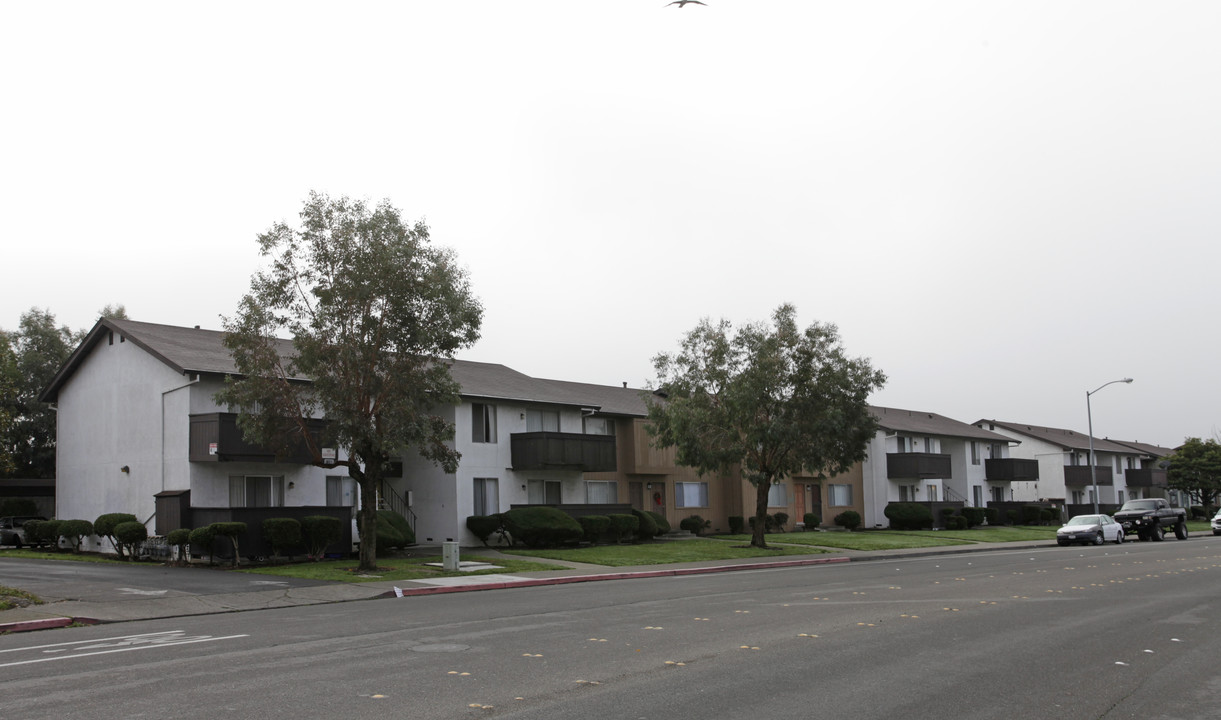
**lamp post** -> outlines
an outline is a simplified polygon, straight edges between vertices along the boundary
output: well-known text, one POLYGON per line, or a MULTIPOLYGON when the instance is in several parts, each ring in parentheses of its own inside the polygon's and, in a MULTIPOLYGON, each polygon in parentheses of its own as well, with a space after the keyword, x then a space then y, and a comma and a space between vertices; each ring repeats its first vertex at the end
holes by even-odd
POLYGON ((1097 482, 1094 452, 1094 447, 1092 425, 1092 414, 1090 406, 1090 396, 1109 385, 1117 383, 1124 383, 1129 384, 1133 382, 1133 378, 1125 378, 1106 383, 1092 391, 1087 391, 1086 395, 1087 401, 1087 413, 1089 448, 1089 457, 1092 492, 1093 508, 1094 514, 1099 514, 1098 498, 1099 494, 1097 482))

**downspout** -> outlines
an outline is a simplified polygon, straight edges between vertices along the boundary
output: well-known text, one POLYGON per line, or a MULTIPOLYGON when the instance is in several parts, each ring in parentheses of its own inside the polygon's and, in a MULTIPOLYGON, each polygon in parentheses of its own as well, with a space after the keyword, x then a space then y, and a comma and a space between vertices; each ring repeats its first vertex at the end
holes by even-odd
POLYGON ((160 470, 161 490, 163 493, 166 489, 166 476, 165 467, 166 459, 165 454, 166 450, 165 431, 166 416, 165 407, 165 399, 167 394, 189 387, 200 382, 201 376, 198 374, 194 374, 191 380, 185 384, 162 391, 161 397, 160 458, 160 470))

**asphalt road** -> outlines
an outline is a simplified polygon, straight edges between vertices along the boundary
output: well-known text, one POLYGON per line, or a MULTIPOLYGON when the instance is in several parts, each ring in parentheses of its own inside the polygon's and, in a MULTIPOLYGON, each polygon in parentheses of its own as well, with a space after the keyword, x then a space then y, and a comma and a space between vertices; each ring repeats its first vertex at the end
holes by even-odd
POLYGON ((1221 620, 1221 539, 1194 538, 1188 541, 939 556, 930 558, 464 593, 78 628, 0 637, 0 679, 4 717, 25 718, 385 718, 787 718, 1213 718, 1221 707, 1221 682, 1214 642, 1221 620))

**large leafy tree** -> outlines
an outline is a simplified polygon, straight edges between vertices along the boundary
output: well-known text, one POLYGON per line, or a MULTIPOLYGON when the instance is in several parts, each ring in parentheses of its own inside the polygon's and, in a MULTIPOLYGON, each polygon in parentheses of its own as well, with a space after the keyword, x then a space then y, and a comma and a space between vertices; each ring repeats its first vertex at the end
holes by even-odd
POLYGON ((15 469, 11 436, 15 420, 17 397, 17 391, 19 384, 16 357, 13 351, 8 333, 0 330, 0 477, 9 476, 15 469))
POLYGON ((1221 492, 1221 444, 1215 439, 1188 438, 1174 453, 1168 456, 1167 479, 1168 485, 1172 488, 1187 492, 1196 503, 1210 507, 1216 506, 1218 497, 1221 492))
POLYGON ((774 483, 799 472, 812 472, 821 477, 841 473, 865 457, 866 446, 879 427, 867 404, 868 395, 886 382, 883 372, 873 369, 868 359, 848 357, 842 349, 836 325, 815 323, 800 331, 794 307, 785 303, 774 312, 770 323, 751 323, 735 330, 729 322, 703 320, 683 338, 679 352, 658 354, 653 360, 663 401, 649 401, 649 427, 657 447, 675 447, 677 462, 704 472, 730 473, 736 469, 756 487, 755 523, 751 545, 764 548, 768 492, 774 483))
POLYGON ((7 383, 2 396, 4 406, 0 413, 8 415, 3 434, 4 453, 9 456, 8 477, 55 478, 56 417, 48 405, 38 402, 39 394, 50 382, 71 353, 81 336, 65 326, 57 325, 54 315, 47 309, 33 308, 21 315, 18 330, 7 334, 8 351, 5 358, 0 358, 0 383, 7 383))
POLYGON ((246 409, 238 419, 248 440, 281 446, 295 437, 308 445, 317 465, 330 466, 321 454, 322 445, 345 450, 338 462, 360 486, 360 568, 376 567, 376 494, 388 460, 411 449, 453 473, 460 457, 450 442, 455 429, 436 409, 458 401, 458 389, 443 360, 477 341, 483 311, 452 251, 430 245, 429 229, 421 221, 410 226, 386 200, 373 207, 362 201, 311 193, 300 213, 299 229, 280 222, 259 237, 260 251, 271 260, 270 268, 255 275, 234 317, 224 319, 225 344, 233 354, 238 373, 217 396, 217 401, 246 409), (309 419, 321 417, 328 420, 324 438, 311 436, 309 419), (275 337, 287 334, 293 341, 287 353, 275 337))

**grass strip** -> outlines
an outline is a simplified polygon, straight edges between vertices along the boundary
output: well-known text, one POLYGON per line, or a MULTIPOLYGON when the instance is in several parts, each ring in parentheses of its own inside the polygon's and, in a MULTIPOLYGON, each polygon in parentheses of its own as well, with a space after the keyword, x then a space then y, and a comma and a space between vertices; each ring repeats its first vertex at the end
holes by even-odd
POLYGON ((749 548, 749 536, 741 536, 736 539, 745 541, 742 545, 711 539, 694 539, 623 545, 604 545, 574 548, 550 549, 505 549, 499 551, 511 555, 561 560, 613 567, 625 567, 748 558, 763 558, 826 553, 826 550, 810 547, 777 546, 769 549, 749 548))

